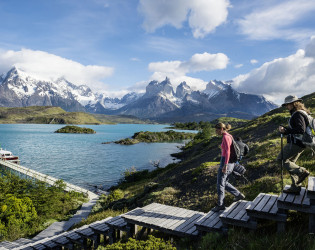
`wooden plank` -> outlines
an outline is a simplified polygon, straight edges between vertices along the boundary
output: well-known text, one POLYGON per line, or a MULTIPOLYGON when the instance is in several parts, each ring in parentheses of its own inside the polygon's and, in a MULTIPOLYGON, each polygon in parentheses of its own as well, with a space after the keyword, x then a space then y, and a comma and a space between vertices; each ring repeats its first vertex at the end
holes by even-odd
MULTIPOLYGON (((279 202, 282 202, 286 199, 287 195, 287 194, 282 192, 279 198, 278 199, 279 202)), ((286 185, 284 189, 286 190, 287 189, 291 186, 287 185, 286 185)))
POLYGON ((193 228, 194 229, 193 231, 197 230, 196 229, 195 223, 199 218, 203 216, 204 215, 199 213, 195 215, 199 215, 195 217, 197 218, 193 220, 184 227, 183 227, 181 231, 187 233, 188 233, 189 230, 193 228))
POLYGON ((161 219, 160 219, 158 223, 160 227, 163 227, 170 223, 174 220, 176 221, 177 220, 182 219, 183 215, 187 214, 189 210, 178 208, 178 209, 175 207, 170 207, 163 213, 167 213, 167 216, 166 216, 161 219))
POLYGON ((175 228, 174 227, 174 231, 176 231, 185 232, 185 231, 187 228, 188 227, 192 224, 194 225, 194 222, 199 218, 201 218, 199 217, 203 215, 201 215, 197 213, 195 214, 190 218, 180 225, 175 228))
POLYGON ((247 216, 247 214, 246 207, 251 203, 249 202, 244 202, 244 206, 243 207, 240 211, 234 218, 236 220, 241 220, 245 221, 249 220, 249 216, 247 216))
POLYGON ((311 206, 310 201, 311 200, 307 197, 304 197, 302 204, 302 207, 306 207, 309 208, 311 206))
MULTIPOLYGON (((293 202, 295 198, 296 197, 300 195, 288 194, 286 198, 285 197, 285 202, 289 203, 293 203, 293 202)), ((298 203, 297 205, 299 205, 298 203)))
POLYGON ((315 181, 315 177, 311 176, 309 177, 308 178, 308 192, 314 192, 315 191, 315 187, 314 183, 315 181))
POLYGON ((259 211, 261 211, 265 206, 268 202, 270 198, 270 196, 266 194, 264 196, 254 209, 254 210, 259 211))
POLYGON ((306 189, 304 188, 302 188, 300 194, 301 195, 296 196, 295 201, 294 199, 294 203, 298 205, 302 205, 303 203, 304 197, 306 197, 306 189))
POLYGON ((238 201, 234 210, 226 216, 226 218, 230 218, 230 219, 235 217, 244 207, 246 203, 247 202, 239 201, 238 201))
POLYGON ((90 237, 94 235, 94 232, 91 228, 87 227, 85 228, 84 228, 76 230, 76 233, 80 233, 79 234, 84 236, 86 237, 90 237))
POLYGON ((236 202, 232 203, 228 208, 226 208, 220 216, 222 218, 226 217, 226 216, 234 210, 237 206, 236 207, 237 203, 238 202, 236 202))
POLYGON ((275 202, 271 208, 269 212, 269 214, 273 214, 271 215, 277 214, 279 210, 278 207, 278 196, 275 202))
POLYGON ((264 196, 266 194, 264 193, 260 193, 254 200, 246 209, 251 210, 253 210, 256 206, 261 200, 264 196))
POLYGON ((159 209, 159 210, 154 211, 150 211, 146 213, 145 214, 141 220, 141 221, 145 222, 149 224, 158 224, 165 220, 166 219, 170 217, 166 212, 169 210, 169 207, 165 206, 161 206, 159 209))
POLYGON ((269 212, 274 205, 275 204, 276 204, 278 197, 279 196, 274 195, 270 195, 270 198, 268 202, 261 211, 264 212, 269 213, 269 212))
MULTIPOLYGON (((212 221, 205 225, 206 226, 212 228, 216 228, 220 225, 217 224, 221 224, 218 222, 221 222, 220 215, 221 214, 216 214, 216 218, 215 216, 212 221)), ((221 225, 222 227, 222 222, 221 225)))
POLYGON ((219 217, 220 214, 222 214, 222 211, 216 212, 211 211, 211 215, 207 218, 205 219, 207 220, 202 221, 200 224, 208 225, 211 221, 218 217, 219 217))
POLYGON ((190 216, 191 216, 192 212, 190 210, 184 211, 186 210, 183 210, 179 212, 175 218, 174 216, 172 221, 170 221, 170 220, 162 222, 162 223, 158 225, 161 227, 165 227, 167 228, 179 221, 184 220, 190 216))
POLYGON ((183 223, 184 223, 195 214, 195 211, 189 210, 185 212, 186 213, 182 215, 182 218, 179 218, 179 219, 175 221, 175 220, 170 223, 164 226, 168 229, 172 230, 177 227, 183 223))
POLYGON ((59 245, 57 245, 57 244, 50 240, 43 242, 42 244, 49 248, 54 248, 59 245))

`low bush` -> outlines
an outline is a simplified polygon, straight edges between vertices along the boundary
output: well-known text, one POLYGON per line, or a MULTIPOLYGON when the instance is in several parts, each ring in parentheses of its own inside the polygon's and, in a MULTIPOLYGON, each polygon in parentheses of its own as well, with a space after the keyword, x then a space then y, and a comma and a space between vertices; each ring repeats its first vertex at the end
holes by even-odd
POLYGON ((138 249, 155 250, 176 250, 176 248, 172 245, 170 241, 166 241, 160 238, 157 238, 151 235, 149 235, 147 240, 136 240, 132 238, 129 238, 127 242, 120 242, 110 245, 104 247, 102 246, 99 247, 98 250, 134 250, 138 249))

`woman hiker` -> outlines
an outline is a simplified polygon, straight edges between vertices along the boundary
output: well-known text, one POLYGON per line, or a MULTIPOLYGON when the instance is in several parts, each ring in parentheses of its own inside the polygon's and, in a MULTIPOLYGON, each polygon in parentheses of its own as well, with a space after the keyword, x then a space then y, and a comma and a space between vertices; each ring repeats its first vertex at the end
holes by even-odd
POLYGON ((232 143, 232 136, 227 131, 232 128, 230 124, 225 125, 224 123, 219 123, 215 125, 216 134, 222 136, 221 153, 221 158, 220 165, 218 170, 217 179, 217 187, 218 199, 217 206, 212 209, 212 211, 217 212, 225 209, 224 203, 225 191, 226 190, 235 196, 234 201, 242 200, 246 197, 232 185, 228 181, 228 177, 232 172, 235 164, 229 164, 230 156, 230 151, 232 143))
POLYGON ((308 122, 302 112, 297 111, 302 110, 310 114, 310 112, 304 105, 301 100, 296 96, 290 95, 285 98, 285 100, 283 105, 290 111, 291 117, 289 120, 289 127, 278 126, 279 132, 282 134, 287 135, 287 144, 283 148, 283 158, 282 160, 282 152, 280 152, 277 158, 278 163, 281 164, 283 160, 284 165, 284 166, 288 171, 291 177, 292 183, 289 189, 283 190, 284 193, 299 194, 301 190, 300 184, 307 178, 310 173, 304 168, 297 165, 296 162, 303 151, 304 151, 305 147, 302 142, 301 138, 305 131, 308 124, 308 122))

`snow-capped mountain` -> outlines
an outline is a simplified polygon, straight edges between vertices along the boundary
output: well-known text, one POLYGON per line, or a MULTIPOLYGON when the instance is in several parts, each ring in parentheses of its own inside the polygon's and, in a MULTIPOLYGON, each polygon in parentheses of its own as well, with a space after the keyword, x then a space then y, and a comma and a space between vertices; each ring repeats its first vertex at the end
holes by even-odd
POLYGON ((151 119, 168 122, 179 121, 190 121, 211 120, 221 116, 228 116, 244 118, 251 118, 262 114, 276 107, 276 105, 268 101, 262 96, 240 93, 234 90, 231 82, 225 82, 214 80, 209 82, 204 91, 193 91, 187 83, 183 82, 174 90, 168 77, 163 82, 152 81, 147 85, 145 94, 141 94, 133 92, 127 94, 121 98, 115 98, 109 97, 105 94, 93 93, 90 88, 84 85, 77 86, 63 78, 53 81, 38 80, 19 69, 15 67, 8 72, 0 76, 0 106, 11 107, 36 106, 58 106, 67 111, 85 111, 93 113, 133 115, 145 119, 151 119))

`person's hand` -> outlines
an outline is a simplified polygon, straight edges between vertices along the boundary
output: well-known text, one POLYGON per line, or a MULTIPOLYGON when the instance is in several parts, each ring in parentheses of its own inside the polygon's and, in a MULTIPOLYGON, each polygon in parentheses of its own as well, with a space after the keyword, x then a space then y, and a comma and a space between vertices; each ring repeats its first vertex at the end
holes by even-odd
POLYGON ((279 126, 278 131, 279 129, 279 132, 283 134, 283 132, 284 134, 286 130, 283 126, 279 126))
POLYGON ((222 169, 222 172, 225 174, 227 171, 227 165, 225 164, 222 169))

